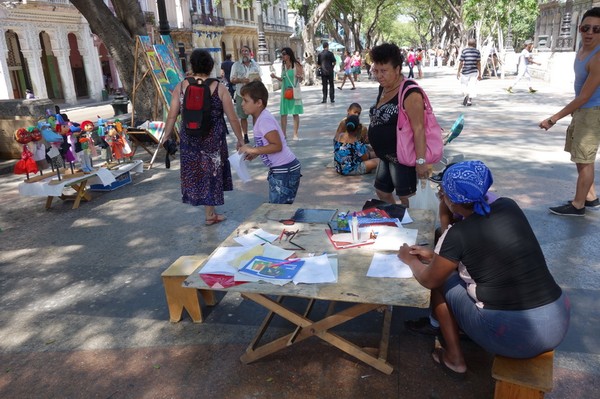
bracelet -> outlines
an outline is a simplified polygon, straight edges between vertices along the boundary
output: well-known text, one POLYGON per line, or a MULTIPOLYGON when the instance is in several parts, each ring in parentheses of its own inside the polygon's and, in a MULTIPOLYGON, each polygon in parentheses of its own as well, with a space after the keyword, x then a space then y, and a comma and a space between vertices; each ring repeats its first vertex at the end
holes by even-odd
POLYGON ((550 126, 553 126, 557 123, 553 121, 552 120, 550 117, 547 121, 550 126))

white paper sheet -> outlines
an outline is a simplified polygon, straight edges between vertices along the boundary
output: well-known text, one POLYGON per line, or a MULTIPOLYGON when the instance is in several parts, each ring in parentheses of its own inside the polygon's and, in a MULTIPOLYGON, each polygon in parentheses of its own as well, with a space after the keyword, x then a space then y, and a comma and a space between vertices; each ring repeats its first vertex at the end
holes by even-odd
POLYGON ((245 155, 241 154, 236 151, 229 157, 229 161, 231 166, 234 170, 240 179, 245 183, 249 182, 251 179, 248 169, 248 162, 245 158, 245 155))
POLYGON ((211 273, 211 274, 234 275, 238 269, 230 265, 230 262, 239 256, 243 252, 249 249, 245 247, 219 247, 211 258, 207 262, 200 271, 200 274, 206 274, 211 273))
POLYGON ((416 244, 418 230, 414 229, 408 229, 403 227, 385 226, 373 226, 378 234, 372 248, 376 250, 389 250, 396 251, 405 243, 410 246, 416 244))
POLYGON ((241 245, 247 247, 251 247, 256 245, 263 244, 266 242, 271 243, 280 236, 272 234, 265 231, 261 229, 257 229, 245 235, 233 238, 235 241, 241 245))
POLYGON ((367 273, 368 277, 404 278, 410 278, 414 276, 409 266, 399 260, 396 254, 386 254, 376 253, 373 257, 371 264, 367 273))
MULTIPOLYGON (((310 284, 319 283, 332 283, 337 281, 336 273, 334 272, 332 263, 326 254, 324 255, 302 258, 305 262, 304 264, 292 280, 295 284, 304 283, 310 284)), ((337 268, 337 258, 333 258, 335 265, 336 270, 337 268)))

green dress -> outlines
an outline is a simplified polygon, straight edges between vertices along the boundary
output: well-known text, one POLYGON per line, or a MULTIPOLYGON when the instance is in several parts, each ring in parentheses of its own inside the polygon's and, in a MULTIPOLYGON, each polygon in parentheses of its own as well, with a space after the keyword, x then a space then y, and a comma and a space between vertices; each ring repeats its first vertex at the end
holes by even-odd
POLYGON ((301 99, 290 99, 292 100, 285 99, 283 94, 286 88, 293 87, 295 80, 295 69, 291 69, 287 70, 284 69, 282 72, 282 83, 280 107, 280 115, 296 115, 303 114, 303 105, 301 99))

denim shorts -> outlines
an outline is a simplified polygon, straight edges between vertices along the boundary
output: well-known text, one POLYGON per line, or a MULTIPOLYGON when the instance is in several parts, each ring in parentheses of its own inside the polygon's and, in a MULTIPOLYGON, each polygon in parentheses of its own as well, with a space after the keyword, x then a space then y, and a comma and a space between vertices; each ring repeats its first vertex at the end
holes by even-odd
POLYGON ((410 196, 416 192, 417 179, 416 172, 416 168, 400 164, 389 160, 382 156, 376 170, 374 187, 379 190, 385 193, 392 193, 396 188, 396 194, 400 197, 410 196))
POLYGON ((564 292, 556 301, 536 308, 524 310, 496 310, 481 308, 476 305, 474 300, 467 292, 465 283, 456 272, 449 277, 444 286, 444 295, 458 325, 473 341, 489 352, 512 358, 530 358, 554 349, 560 344, 567 332, 570 319, 570 301, 564 292))
POLYGON ((271 168, 269 171, 267 180, 269 184, 269 203, 282 204, 291 204, 294 202, 299 186, 301 175, 301 170, 300 163, 297 159, 288 164, 271 168))

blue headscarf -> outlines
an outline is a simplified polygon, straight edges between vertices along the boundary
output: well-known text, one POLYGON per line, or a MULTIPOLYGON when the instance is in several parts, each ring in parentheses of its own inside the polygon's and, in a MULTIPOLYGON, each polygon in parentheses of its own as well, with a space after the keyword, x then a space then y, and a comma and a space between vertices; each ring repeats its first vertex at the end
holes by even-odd
POLYGON ((484 216, 490 213, 490 207, 486 198, 486 194, 493 181, 491 173, 484 163, 480 161, 465 161, 453 165, 444 172, 442 183, 445 195, 454 203, 459 204, 474 203, 474 213, 484 216))

